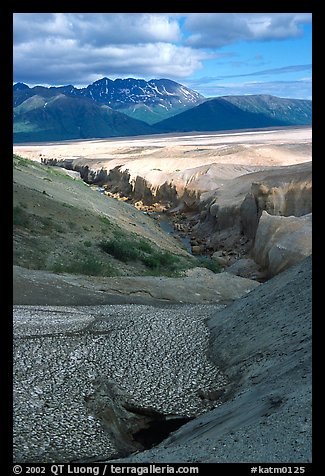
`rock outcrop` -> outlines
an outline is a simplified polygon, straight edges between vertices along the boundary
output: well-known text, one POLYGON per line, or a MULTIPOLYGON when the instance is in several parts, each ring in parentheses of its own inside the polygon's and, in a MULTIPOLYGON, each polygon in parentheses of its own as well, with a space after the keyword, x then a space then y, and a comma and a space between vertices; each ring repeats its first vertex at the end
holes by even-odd
POLYGON ((298 217, 312 212, 312 188, 311 163, 309 167, 304 166, 302 170, 297 170, 297 166, 290 174, 290 170, 280 175, 272 173, 261 182, 253 182, 250 191, 242 202, 240 210, 241 228, 242 233, 254 240, 259 220, 263 210, 267 211, 269 215, 294 216, 298 217))
POLYGON ((160 442, 163 438, 169 434, 164 435, 164 428, 168 429, 174 427, 175 429, 193 418, 187 417, 165 414, 152 407, 137 405, 133 402, 131 397, 124 392, 112 381, 99 380, 93 383, 96 390, 89 395, 85 396, 86 406, 92 415, 99 419, 103 427, 113 442, 119 457, 150 447, 152 443, 160 442), (153 435, 153 430, 156 426, 160 426, 160 431, 153 435))
MULTIPOLYGON (((201 207, 207 210, 203 223, 197 227, 198 233, 202 229, 204 234, 209 227, 212 234, 229 230, 229 234, 244 235, 254 240, 259 220, 263 210, 273 215, 293 216, 302 216, 312 211, 312 165, 310 161, 303 164, 271 168, 262 171, 243 175, 225 183, 207 196, 205 196, 201 207)), ((218 243, 218 236, 214 236, 212 240, 218 243)))
MULTIPOLYGON (((309 217, 305 220, 294 220, 312 212, 312 168, 311 161, 303 164, 273 168, 258 172, 241 176, 229 181, 214 191, 207 194, 202 199, 200 220, 193 228, 193 232, 200 238, 207 237, 206 246, 218 250, 222 249, 228 252, 236 252, 238 257, 252 258, 261 265, 269 276, 273 276, 287 267, 297 262, 311 253, 311 227, 309 217), (293 220, 296 224, 294 229, 304 227, 304 232, 294 232, 285 244, 276 245, 277 238, 283 240, 283 234, 290 234, 293 229, 293 220), (266 219, 261 220, 261 216, 273 217, 273 232, 270 228, 266 233, 266 219), (287 257, 283 260, 278 251, 284 247, 288 249, 285 253, 287 257), (275 234, 275 223, 281 223, 281 230, 275 234), (272 234, 271 243, 266 236, 268 232, 272 234), (265 259, 269 252, 272 258, 265 259), (265 252, 260 251, 265 248, 265 252)), ((246 275, 242 265, 241 275, 246 275)), ((247 268, 247 276, 251 276, 247 268)), ((235 264, 233 259, 229 264, 235 264)))
POLYGON ((269 277, 278 274, 294 264, 301 261, 307 256, 312 255, 312 213, 300 217, 290 216, 273 216, 264 211, 259 221, 252 254, 256 262, 266 269, 269 277))
POLYGON ((231 265, 227 269, 227 273, 235 274, 235 275, 251 279, 255 279, 260 281, 265 279, 265 274, 260 267, 253 259, 249 258, 242 258, 237 260, 231 265))

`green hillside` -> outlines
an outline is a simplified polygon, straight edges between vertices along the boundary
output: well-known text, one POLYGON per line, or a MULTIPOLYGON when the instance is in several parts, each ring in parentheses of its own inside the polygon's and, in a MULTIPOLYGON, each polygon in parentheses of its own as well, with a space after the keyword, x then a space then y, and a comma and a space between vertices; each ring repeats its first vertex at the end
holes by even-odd
POLYGON ((80 179, 73 178, 61 169, 48 166, 16 156, 13 157, 13 220, 14 232, 13 263, 26 268, 51 271, 55 273, 64 273, 98 276, 123 276, 155 275, 176 276, 181 275, 183 271, 194 266, 202 266, 201 262, 187 253, 179 242, 162 231, 156 220, 136 210, 133 206, 106 196, 91 188, 80 179))
POLYGON ((53 97, 47 98, 36 95, 29 98, 14 108, 14 142, 47 141, 94 138, 100 138, 146 134, 152 133, 151 126, 105 106, 98 105, 87 99, 70 97, 60 94, 53 97))

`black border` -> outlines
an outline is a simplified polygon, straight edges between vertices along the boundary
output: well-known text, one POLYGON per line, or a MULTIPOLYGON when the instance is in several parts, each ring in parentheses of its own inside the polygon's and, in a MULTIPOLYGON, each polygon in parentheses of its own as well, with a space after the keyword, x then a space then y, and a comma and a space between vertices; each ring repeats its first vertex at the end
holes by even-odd
MULTIPOLYGON (((6 398, 1 400, 6 404, 2 407, 0 423, 2 438, 0 463, 4 462, 12 475, 12 384, 13 380, 12 369, 12 355, 13 351, 12 338, 12 252, 12 206, 8 205, 12 191, 12 167, 11 163, 12 145, 12 95, 13 73, 12 44, 13 33, 12 28, 12 16, 14 12, 44 12, 48 11, 79 12, 87 12, 86 5, 75 2, 40 2, 15 3, 2 6, 1 20, 2 44, 3 50, 1 80, 2 102, 1 112, 3 116, 1 121, 3 182, 1 187, 3 210, 2 219, 2 272, 4 297, 1 315, 1 343, 2 393, 6 398)), ((321 186, 322 174, 317 170, 323 160, 323 146, 320 142, 321 132, 320 133, 321 122, 316 120, 319 114, 321 90, 317 88, 317 83, 322 80, 321 68, 322 64, 322 47, 318 44, 322 41, 321 26, 322 13, 321 8, 322 2, 316 0, 308 1, 243 1, 221 2, 201 4, 193 11, 205 13, 216 10, 222 13, 241 12, 245 13, 254 12, 297 12, 313 14, 313 63, 316 70, 313 81, 313 92, 317 99, 313 105, 313 142, 314 160, 313 169, 317 172, 313 174, 316 206, 323 201, 316 199, 321 186)), ((312 474, 313 470, 322 461, 321 437, 322 433, 318 417, 323 413, 319 403, 322 392, 320 386, 321 374, 317 376, 317 370, 322 354, 317 354, 320 348, 322 335, 320 327, 324 311, 314 303, 313 332, 313 461, 306 474, 312 474)), ((316 276, 321 269, 318 265, 323 252, 316 250, 322 239, 322 229, 317 233, 318 218, 322 214, 316 210, 313 221, 316 229, 313 234, 313 245, 317 254, 317 260, 313 260, 313 304, 321 292, 317 288, 324 278, 316 276)), ((251 464, 198 463, 200 474, 217 470, 217 474, 250 474, 251 464)), ((186 0, 141 3, 142 11, 153 12, 169 11, 174 12, 187 11, 194 6, 187 1, 186 0)), ((128 5, 108 4, 109 12, 129 12, 139 13, 139 8, 135 12, 136 1, 128 5)), ((103 11, 100 5, 92 5, 99 12, 103 11)), ((269 466, 286 466, 285 462, 269 466)))

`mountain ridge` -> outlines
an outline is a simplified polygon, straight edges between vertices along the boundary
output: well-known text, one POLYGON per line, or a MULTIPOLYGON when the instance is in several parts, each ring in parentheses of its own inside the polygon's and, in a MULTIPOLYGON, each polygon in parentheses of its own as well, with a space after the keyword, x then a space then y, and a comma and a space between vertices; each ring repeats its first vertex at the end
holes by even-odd
POLYGON ((280 98, 268 95, 250 95, 246 96, 224 96, 216 98, 211 98, 197 106, 160 122, 157 126, 161 132, 178 132, 201 131, 232 130, 236 129, 259 128, 277 126, 310 125, 312 117, 312 103, 308 100, 280 98), (268 102, 275 106, 274 108, 267 105, 265 98, 269 98, 268 102))
POLYGON ((298 125, 310 125, 312 120, 312 102, 308 100, 283 98, 267 95, 224 96, 213 98, 206 98, 180 84, 168 79, 153 79, 149 81, 131 78, 111 80, 105 77, 84 88, 77 88, 71 85, 45 87, 38 85, 31 88, 25 83, 17 83, 13 85, 14 127, 14 142, 19 142, 100 138, 176 132, 215 131, 298 125))
POLYGON ((150 124, 157 122, 176 113, 193 106, 205 100, 204 96, 174 81, 167 79, 152 79, 148 81, 141 79, 128 78, 122 79, 118 78, 114 80, 104 77, 83 88, 77 88, 72 85, 45 88, 44 86, 34 86, 32 89, 23 83, 16 83, 13 88, 17 95, 14 98, 14 106, 18 106, 23 101, 35 93, 50 96, 60 92, 69 96, 84 97, 92 100, 99 104, 103 104, 128 115, 136 119, 144 120, 150 124))
POLYGON ((74 98, 60 93, 45 99, 38 95, 30 97, 14 109, 14 142, 44 141, 115 137, 119 136, 148 134, 152 133, 151 127, 145 123, 127 116, 104 105, 100 106, 85 98, 74 98))

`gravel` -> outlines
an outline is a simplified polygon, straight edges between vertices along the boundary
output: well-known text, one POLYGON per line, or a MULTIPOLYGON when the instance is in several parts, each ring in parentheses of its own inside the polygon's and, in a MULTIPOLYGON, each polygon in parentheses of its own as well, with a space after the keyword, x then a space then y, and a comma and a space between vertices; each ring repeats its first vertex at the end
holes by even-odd
POLYGON ((223 404, 185 424, 156 447, 120 460, 124 463, 196 463, 281 463, 285 464, 310 463, 312 459, 312 322, 312 260, 309 256, 303 261, 264 283, 250 293, 215 314, 208 322, 211 334, 209 349, 211 357, 228 379, 223 404))
POLYGON ((151 407, 167 414, 198 416, 217 405, 209 400, 200 398, 200 394, 222 388, 227 383, 219 370, 207 357, 209 332, 204 322, 224 306, 217 305, 173 305, 162 307, 139 305, 104 305, 91 307, 35 306, 14 306, 14 462, 66 462, 89 458, 109 458, 117 450, 100 422, 88 409, 84 398, 93 393, 102 381, 113 381, 138 405, 151 407))

